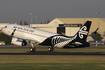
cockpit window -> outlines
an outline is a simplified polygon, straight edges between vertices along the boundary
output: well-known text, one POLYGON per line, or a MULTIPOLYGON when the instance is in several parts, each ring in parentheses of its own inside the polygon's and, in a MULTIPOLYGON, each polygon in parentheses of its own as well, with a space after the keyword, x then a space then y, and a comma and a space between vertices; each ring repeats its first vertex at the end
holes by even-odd
POLYGON ((7 26, 4 27, 7 28, 7 26))

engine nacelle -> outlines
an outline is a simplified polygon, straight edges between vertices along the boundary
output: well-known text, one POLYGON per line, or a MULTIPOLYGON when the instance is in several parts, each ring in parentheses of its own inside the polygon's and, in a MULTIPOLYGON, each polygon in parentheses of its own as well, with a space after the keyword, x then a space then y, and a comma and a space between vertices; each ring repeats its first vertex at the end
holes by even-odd
POLYGON ((27 44, 28 43, 24 40, 22 40, 22 41, 17 38, 12 38, 12 40, 11 44, 22 46, 26 46, 27 44))

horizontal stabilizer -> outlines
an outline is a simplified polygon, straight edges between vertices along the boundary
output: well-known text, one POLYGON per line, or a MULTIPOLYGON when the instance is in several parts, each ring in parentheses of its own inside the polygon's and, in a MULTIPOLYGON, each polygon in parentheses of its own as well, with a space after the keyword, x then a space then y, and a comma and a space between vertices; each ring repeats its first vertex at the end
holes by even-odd
POLYGON ((92 36, 96 34, 99 28, 98 28, 90 35, 87 36, 92 36))

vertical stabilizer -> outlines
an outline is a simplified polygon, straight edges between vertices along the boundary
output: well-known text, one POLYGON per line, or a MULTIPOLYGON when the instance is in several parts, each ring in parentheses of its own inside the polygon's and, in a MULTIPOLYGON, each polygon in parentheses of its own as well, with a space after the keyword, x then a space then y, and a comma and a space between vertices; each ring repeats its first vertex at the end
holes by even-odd
POLYGON ((91 21, 87 21, 79 30, 76 34, 77 36, 76 40, 81 41, 79 40, 86 41, 90 28, 92 22, 91 21))

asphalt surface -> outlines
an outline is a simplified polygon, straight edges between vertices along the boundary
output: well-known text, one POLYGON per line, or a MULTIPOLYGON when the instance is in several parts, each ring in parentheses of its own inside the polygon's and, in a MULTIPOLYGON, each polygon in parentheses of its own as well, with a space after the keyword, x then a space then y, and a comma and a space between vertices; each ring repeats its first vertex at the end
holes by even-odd
MULTIPOLYGON (((72 55, 77 56, 105 56, 105 53, 101 52, 63 52, 51 51, 52 52, 46 51, 42 51, 30 52, 30 51, 26 53, 2 53, 1 51, 0 55, 63 55, 67 56, 65 55, 70 56, 72 55)), ((24 48, 29 48, 30 49, 29 45, 28 47, 22 47, 10 45, 5 45, 7 46, 0 46, 0 49, 4 48, 2 49, 6 49, 10 48, 8 49, 17 48, 21 48, 19 49, 24 48)), ((86 47, 86 49, 91 49, 89 48, 94 49, 94 48, 101 49, 105 49, 105 47, 86 47)), ((38 47, 38 46, 35 48, 49 48, 47 47, 38 47)))

